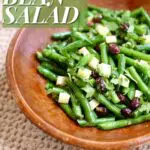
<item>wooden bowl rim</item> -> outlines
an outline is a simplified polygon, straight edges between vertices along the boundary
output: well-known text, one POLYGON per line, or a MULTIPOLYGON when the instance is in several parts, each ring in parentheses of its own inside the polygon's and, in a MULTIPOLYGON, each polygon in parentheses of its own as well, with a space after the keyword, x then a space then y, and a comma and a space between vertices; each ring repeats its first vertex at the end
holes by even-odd
POLYGON ((15 99, 18 105, 28 119, 30 119, 36 126, 40 128, 47 133, 60 140, 68 144, 76 145, 77 146, 86 148, 91 149, 104 149, 111 148, 109 149, 120 148, 126 148, 132 146, 137 146, 149 141, 150 139, 150 133, 134 138, 128 139, 129 140, 114 141, 110 142, 98 141, 87 140, 82 138, 76 137, 62 131, 56 128, 51 124, 48 123, 34 112, 26 102, 19 89, 16 82, 15 77, 13 70, 14 66, 13 65, 14 49, 18 42, 18 40, 27 29, 28 28, 22 28, 24 29, 19 29, 14 36, 11 41, 7 52, 6 63, 6 68, 7 80, 11 91, 13 96, 15 99))

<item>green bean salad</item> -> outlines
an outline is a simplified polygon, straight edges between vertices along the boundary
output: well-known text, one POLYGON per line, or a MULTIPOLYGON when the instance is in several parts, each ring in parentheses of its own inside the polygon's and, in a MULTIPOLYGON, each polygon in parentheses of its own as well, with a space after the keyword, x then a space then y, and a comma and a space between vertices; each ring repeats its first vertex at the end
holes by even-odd
POLYGON ((51 95, 52 97, 69 117, 77 122, 82 127, 95 127, 104 130, 110 130, 144 122, 150 120, 150 42, 150 17, 146 11, 142 8, 139 8, 132 11, 128 10, 112 10, 93 6, 89 6, 87 13, 87 24, 81 27, 72 27, 69 31, 52 34, 53 43, 49 44, 46 48, 41 51, 38 51, 36 55, 40 63, 37 69, 40 74, 48 80, 45 88, 48 95, 51 95))

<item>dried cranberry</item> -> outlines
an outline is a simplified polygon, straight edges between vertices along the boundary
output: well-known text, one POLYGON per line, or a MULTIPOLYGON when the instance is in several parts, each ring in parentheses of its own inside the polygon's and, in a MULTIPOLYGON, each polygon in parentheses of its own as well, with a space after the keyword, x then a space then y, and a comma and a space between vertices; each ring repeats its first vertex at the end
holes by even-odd
POLYGON ((111 54, 115 54, 115 55, 120 53, 120 51, 119 47, 115 44, 109 44, 109 51, 111 54))
POLYGON ((99 116, 107 116, 108 115, 108 111, 106 107, 100 106, 98 107, 96 107, 96 114, 99 116))
POLYGON ((94 25, 92 21, 90 21, 86 24, 90 27, 94 25))
POLYGON ((121 110, 122 115, 124 115, 126 117, 130 117, 132 113, 132 110, 128 108, 125 108, 121 110))
POLYGON ((122 31, 127 31, 129 27, 129 24, 122 24, 121 27, 120 27, 122 31))
POLYGON ((96 84, 97 84, 99 89, 100 89, 101 92, 105 92, 106 88, 104 80, 100 77, 99 77, 97 78, 96 79, 96 84))
POLYGON ((125 98, 127 97, 120 93, 117 93, 117 95, 120 100, 120 101, 122 104, 126 103, 127 98, 125 98))
POLYGON ((99 77, 99 74, 97 72, 93 71, 92 72, 91 76, 95 79, 99 77))
POLYGON ((100 23, 103 17, 101 16, 103 15, 98 15, 96 16, 91 20, 95 23, 100 23))
POLYGON ((95 49, 98 53, 100 50, 99 45, 96 45, 95 48, 95 49))
POLYGON ((133 98, 133 99, 130 104, 131 109, 134 110, 140 106, 140 102, 138 98, 133 98))
POLYGON ((101 77, 97 77, 99 78, 96 78, 96 84, 100 84, 101 80, 101 77))

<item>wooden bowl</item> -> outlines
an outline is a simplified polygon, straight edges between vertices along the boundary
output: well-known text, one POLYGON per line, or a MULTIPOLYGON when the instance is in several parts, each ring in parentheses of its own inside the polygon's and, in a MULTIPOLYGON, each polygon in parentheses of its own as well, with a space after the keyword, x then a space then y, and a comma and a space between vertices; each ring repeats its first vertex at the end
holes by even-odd
MULTIPOLYGON (((11 43, 8 51, 6 67, 7 71, 7 75, 10 87, 16 99, 18 104, 27 117, 35 124, 49 134, 67 143, 86 148, 95 150, 98 149, 128 149, 139 145, 149 141, 150 139, 150 122, 145 123, 124 128, 110 131, 105 131, 99 130, 95 128, 83 128, 79 127, 76 123, 68 118, 65 114, 55 103, 51 98, 46 95, 44 87, 45 85, 45 80, 38 74, 36 70, 38 63, 35 57, 35 52, 45 47, 50 42, 50 38, 51 34, 55 32, 65 30, 63 29, 54 28, 48 29, 25 29, 19 30, 13 39, 11 43)), ((136 1, 138 0, 109 0, 105 1, 93 0, 92 2, 98 5, 115 9, 127 8, 131 9, 136 7, 143 6, 147 9, 150 9, 150 1, 148 0, 136 1)))

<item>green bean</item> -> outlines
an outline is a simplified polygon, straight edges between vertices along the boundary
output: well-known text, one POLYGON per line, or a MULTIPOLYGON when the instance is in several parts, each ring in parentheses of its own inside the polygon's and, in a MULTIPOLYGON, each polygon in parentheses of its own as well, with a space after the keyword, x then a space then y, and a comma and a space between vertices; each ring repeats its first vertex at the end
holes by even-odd
POLYGON ((70 67, 74 67, 75 65, 75 60, 73 58, 69 57, 68 61, 65 62, 65 64, 66 64, 70 67))
POLYGON ((136 71, 134 67, 130 67, 129 70, 130 73, 132 77, 136 80, 137 84, 137 85, 142 92, 149 96, 150 94, 150 90, 147 86, 142 80, 138 73, 136 71))
POLYGON ((72 43, 63 48, 62 49, 61 51, 65 53, 77 50, 77 49, 87 46, 94 46, 99 43, 104 41, 105 40, 103 36, 98 36, 96 37, 90 40, 92 41, 90 42, 94 43, 92 45, 87 42, 88 41, 79 40, 72 43))
POLYGON ((103 95, 99 94, 95 94, 95 97, 98 102, 102 104, 112 112, 118 117, 121 118, 122 116, 120 111, 122 111, 120 109, 107 100, 103 95))
POLYGON ((49 82, 48 81, 45 87, 46 91, 47 90, 54 87, 53 83, 49 82))
POLYGON ((149 26, 150 26, 150 18, 148 14, 145 10, 144 8, 141 8, 142 15, 144 16, 146 21, 149 26))
POLYGON ((146 102, 145 102, 133 112, 133 116, 135 117, 139 117, 141 115, 145 113, 149 113, 150 111, 150 103, 146 102))
POLYGON ((38 66, 37 70, 38 70, 40 74, 41 74, 45 77, 51 81, 56 81, 57 77, 54 73, 47 69, 41 66, 38 66))
POLYGON ((131 58, 127 57, 126 58, 126 63, 132 66, 133 66, 138 70, 146 75, 150 78, 150 70, 146 67, 142 65, 135 60, 131 58))
POLYGON ((75 84, 69 83, 69 86, 73 91, 75 95, 79 100, 81 106, 83 110, 85 117, 88 122, 94 122, 95 121, 95 117, 94 117, 90 106, 87 99, 85 98, 81 91, 75 84))
POLYGON ((137 34, 140 35, 146 34, 146 29, 141 25, 136 25, 134 29, 137 34))
POLYGON ((126 105, 122 104, 115 104, 118 108, 123 109, 127 107, 126 105))
POLYGON ((150 55, 142 53, 143 52, 139 52, 132 49, 129 49, 125 47, 120 47, 121 53, 122 53, 129 56, 134 57, 138 59, 142 59, 148 61, 150 61, 150 55))
POLYGON ((101 43, 103 44, 100 44, 101 54, 101 59, 102 63, 108 64, 108 59, 107 48, 105 43, 101 43))
POLYGON ((88 51, 92 54, 99 60, 100 60, 100 56, 99 53, 96 52, 93 48, 89 47, 87 47, 88 51))
POLYGON ((59 66, 54 66, 54 63, 53 65, 47 62, 43 62, 42 64, 41 62, 41 66, 47 69, 56 73, 60 75, 66 75, 66 71, 60 68, 57 67, 59 66))
POLYGON ((65 63, 67 60, 67 58, 53 51, 52 51, 45 49, 43 51, 44 56, 51 60, 53 60, 57 61, 61 63, 65 63))
POLYGON ((149 77, 145 75, 142 73, 140 75, 145 84, 148 85, 149 77))
POLYGON ((79 61, 80 60, 82 56, 79 55, 75 53, 71 53, 71 57, 75 60, 79 61))
POLYGON ((115 91, 111 91, 110 94, 111 92, 111 99, 114 104, 115 102, 115 104, 120 102, 120 100, 117 95, 115 91))
POLYGON ((82 80, 78 78, 77 78, 74 80, 77 86, 80 87, 85 87, 87 83, 82 80))
POLYGON ((36 54, 38 60, 43 61, 49 62, 49 60, 43 56, 42 52, 37 51, 36 54))
POLYGON ((128 93, 127 94, 128 98, 131 100, 134 98, 135 94, 135 84, 132 82, 131 82, 128 93))
POLYGON ((72 109, 76 117, 76 118, 81 119, 83 119, 84 115, 83 116, 81 108, 78 102, 73 94, 71 94, 71 97, 72 109))
POLYGON ((69 32, 64 32, 56 33, 52 34, 52 39, 57 40, 64 40, 71 36, 71 32, 67 31, 69 32))
POLYGON ((95 117, 96 120, 98 118, 98 116, 94 110, 92 112, 94 117, 95 117))
POLYGON ((150 87, 150 78, 148 82, 148 87, 150 87))
POLYGON ((64 54, 68 52, 68 53, 72 51, 74 51, 85 46, 89 45, 88 42, 80 40, 73 42, 72 43, 67 45, 66 47, 62 48, 62 50, 61 50, 64 54))
POLYGON ((145 44, 143 45, 138 45, 136 46, 137 50, 142 51, 150 52, 150 44, 145 44))
POLYGON ((47 91, 47 94, 51 94, 52 93, 58 94, 66 92, 67 91, 62 88, 56 87, 51 87, 53 88, 49 88, 47 91))
POLYGON ((141 13, 142 8, 138 8, 134 10, 131 12, 131 16, 133 17, 136 17, 140 15, 141 13))
POLYGON ((110 64, 112 68, 116 68, 115 62, 114 61, 110 55, 108 58, 109 64, 110 64))
POLYGON ((91 40, 90 40, 86 34, 79 32, 73 32, 72 35, 73 38, 75 38, 75 40, 80 40, 88 42, 90 44, 92 44, 91 40))
POLYGON ((126 38, 130 40, 131 43, 131 39, 135 41, 138 41, 139 40, 139 36, 135 33, 129 32, 128 34, 127 32, 127 37, 126 38))
POLYGON ((128 93, 129 89, 128 87, 123 87, 122 90, 123 95, 126 95, 128 93))
POLYGON ((90 123, 85 120, 77 120, 78 124, 82 127, 89 126, 96 126, 98 124, 105 123, 103 122, 115 121, 115 118, 113 117, 110 117, 106 118, 99 118, 94 121, 96 122, 90 123))
POLYGON ((120 128, 131 125, 136 124, 137 124, 141 123, 145 121, 149 121, 150 119, 150 114, 146 115, 143 115, 139 117, 130 119, 127 119, 115 121, 108 122, 97 125, 98 128, 105 130, 110 130, 118 128, 120 128))
POLYGON ((91 58, 91 55, 86 55, 82 57, 79 61, 76 66, 79 67, 83 67, 87 65, 91 58))
POLYGON ((104 37, 100 35, 93 37, 91 40, 93 44, 92 43, 92 47, 95 47, 96 45, 105 41, 105 37, 104 37))
POLYGON ((109 21, 112 22, 116 22, 114 23, 120 24, 121 23, 121 19, 118 17, 114 17, 116 18, 108 16, 104 14, 105 15, 103 15, 105 20, 109 22, 109 21))
POLYGON ((119 74, 123 74, 125 70, 126 64, 126 59, 124 54, 119 54, 118 57, 118 70, 119 74))
POLYGON ((60 106, 68 116, 74 120, 76 119, 76 117, 71 108, 68 104, 63 104, 61 103, 59 104, 60 106))

